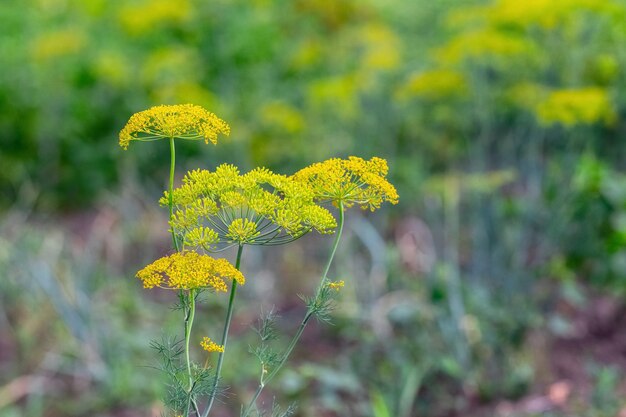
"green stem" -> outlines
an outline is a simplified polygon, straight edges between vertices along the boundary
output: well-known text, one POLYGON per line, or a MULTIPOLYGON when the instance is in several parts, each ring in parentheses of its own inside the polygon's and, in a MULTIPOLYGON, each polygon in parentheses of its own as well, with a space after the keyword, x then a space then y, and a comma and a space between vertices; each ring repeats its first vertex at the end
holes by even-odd
MULTIPOLYGON (((175 171, 175 149, 174 138, 170 136, 170 156, 171 154, 168 194, 169 221, 171 222, 173 218, 173 191, 175 171)), ((173 228, 170 224, 171 229, 172 239, 174 247, 177 252, 180 251, 177 239, 173 228)))
MULTIPOLYGON (((222 335, 221 344, 224 348, 224 352, 220 352, 216 367, 216 373, 207 408, 202 417, 207 417, 211 409, 217 394, 217 390, 225 353, 229 330, 232 318, 234 301, 237 288, 237 282, 233 280, 229 300, 226 319, 222 335)), ((235 267, 239 270, 240 266, 243 245, 239 245, 237 255, 235 267)))
POLYGON ((322 287, 329 271, 338 247, 339 242, 341 238, 345 219, 344 218, 344 209, 343 202, 339 201, 339 219, 338 230, 335 237, 331 253, 328 261, 325 268, 322 278, 318 287, 318 294, 322 287))
MULTIPOLYGON (((266 377, 262 378, 253 397, 241 416, 242 417, 247 417, 255 405, 257 400, 265 386, 272 380, 286 362, 303 333, 308 322, 313 315, 313 309, 309 307, 294 336, 291 340, 285 352, 280 361, 266 377)), ((316 293, 316 298, 319 297, 321 291, 324 285, 340 241, 344 224, 344 207, 342 201, 339 204, 339 219, 338 230, 335 236, 333 247, 316 293)))
POLYGON ((185 353, 187 368, 189 379, 189 390, 192 387, 193 381, 191 370, 190 351, 189 347, 190 345, 190 337, 194 319, 195 315, 195 292, 193 289, 189 291, 189 310, 186 316, 185 321, 185 353))
MULTIPOLYGON (((189 308, 186 313, 185 318, 185 356, 189 381, 189 394, 185 416, 188 416, 191 404, 192 403, 191 392, 194 386, 193 378, 191 369, 190 350, 190 337, 194 319, 195 315, 195 292, 193 289, 189 291, 189 308)), ((196 407, 195 402, 193 407, 196 407)))
MULTIPOLYGON (((185 342, 186 354, 187 370, 189 377, 189 390, 191 391, 193 385, 190 362, 189 347, 189 340, 195 314, 195 297, 192 290, 190 293, 190 300, 191 310, 185 312, 185 334, 186 344, 185 342)), ((170 149, 170 168, 168 190, 169 223, 173 218, 173 193, 175 173, 175 162, 176 158, 174 137, 169 137, 170 149)), ((170 224, 173 245, 176 251, 180 252, 179 245, 173 228, 170 224)), ((190 404, 192 402, 197 415, 198 413, 197 404, 190 398, 185 415, 188 416, 189 412, 190 404)), ((183 292, 181 289, 180 293, 181 301, 183 296, 183 292)))

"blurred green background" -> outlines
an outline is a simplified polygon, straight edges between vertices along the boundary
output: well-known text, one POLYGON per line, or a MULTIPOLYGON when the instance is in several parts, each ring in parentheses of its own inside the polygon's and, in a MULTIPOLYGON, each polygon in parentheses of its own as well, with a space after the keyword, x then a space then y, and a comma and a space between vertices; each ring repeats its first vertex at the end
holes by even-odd
MULTIPOLYGON (((291 364, 261 400, 263 405, 298 403, 298 416, 431 417, 458 416, 626 416, 626 330, 624 300, 626 289, 626 100, 626 0, 334 0, 132 0, 3 0, 0 4, 0 322, 0 417, 156 416, 163 410, 158 400, 163 389, 148 342, 182 330, 177 315, 169 311, 173 295, 143 290, 133 276, 140 267, 168 251, 166 213, 155 204, 166 184, 169 156, 167 142, 137 143, 122 152, 116 136, 131 114, 157 104, 195 103, 204 106, 230 123, 233 133, 216 146, 185 142, 178 145, 179 179, 187 169, 235 163, 245 170, 261 164, 286 175, 312 162, 351 155, 385 157, 402 202, 373 214, 351 211, 335 274, 347 283, 332 326, 311 325, 291 364)), ((284 333, 291 335, 305 309, 296 294, 311 292, 330 242, 312 235, 289 247, 252 250, 243 256, 248 282, 241 292, 233 328, 236 341, 226 359, 225 382, 229 387, 218 416, 236 416, 241 398, 250 398, 258 371, 247 347, 254 342, 250 328, 261 310, 276 309, 284 333)), ((208 300, 201 308, 199 326, 208 334, 218 334, 225 300, 208 300)))

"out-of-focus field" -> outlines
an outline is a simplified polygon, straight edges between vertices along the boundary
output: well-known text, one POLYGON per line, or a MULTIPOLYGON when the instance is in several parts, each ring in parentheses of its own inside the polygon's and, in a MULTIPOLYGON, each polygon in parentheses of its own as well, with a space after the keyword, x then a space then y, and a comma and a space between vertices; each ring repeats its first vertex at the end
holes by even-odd
MULTIPOLYGON (((348 214, 347 239, 333 270, 346 284, 331 325, 312 324, 290 365, 261 397, 264 405, 298 403, 298 416, 408 417, 480 416, 523 417, 626 416, 626 322, 626 145, 626 1, 620 0, 387 0, 178 0, 2 0, 0 8, 0 417, 158 416, 163 409, 159 399, 163 389, 149 340, 182 331, 171 293, 142 290, 134 272, 170 249, 166 211, 155 204, 167 183, 169 159, 167 142, 133 143, 126 152, 117 146, 117 134, 131 114, 157 104, 196 103, 216 113, 232 125, 232 135, 215 146, 188 142, 178 144, 178 180, 187 169, 233 163, 245 170, 262 165, 287 175, 312 162, 351 155, 387 158, 401 204, 371 214, 355 209, 348 214)), ((292 334, 305 309, 298 295, 312 292, 331 241, 309 235, 292 246, 249 250, 242 267, 249 280, 240 293, 223 377, 228 389, 215 416, 237 416, 239 402, 252 396, 258 369, 248 349, 254 335, 250 328, 262 310, 276 309, 283 334, 292 334)), ((217 335, 225 313, 224 300, 207 299, 199 308, 197 326, 217 335)))

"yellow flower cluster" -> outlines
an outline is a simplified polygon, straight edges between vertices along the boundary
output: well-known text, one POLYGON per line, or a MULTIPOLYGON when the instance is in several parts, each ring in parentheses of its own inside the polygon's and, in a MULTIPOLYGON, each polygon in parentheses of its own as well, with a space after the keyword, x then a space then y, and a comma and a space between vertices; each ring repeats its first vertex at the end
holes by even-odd
POLYGON ((132 116, 119 134, 119 145, 126 150, 131 140, 148 141, 170 138, 193 140, 203 139, 207 143, 211 142, 216 145, 219 132, 228 136, 230 132, 230 126, 214 114, 200 106, 189 104, 181 105, 160 105, 137 113, 132 116))
POLYGON ((461 28, 462 32, 438 51, 437 56, 443 63, 456 64, 468 58, 509 58, 515 55, 522 55, 524 59, 535 60, 548 51, 542 50, 542 44, 533 42, 534 36, 542 31, 549 32, 564 28, 566 32, 572 33, 580 30, 580 22, 587 16, 595 14, 619 21, 623 20, 624 12, 623 5, 613 0, 496 0, 487 5, 460 7, 448 16, 448 26, 457 30, 461 28))
POLYGON ((388 26, 380 24, 369 24, 364 26, 359 32, 359 37, 363 47, 363 56, 361 59, 361 67, 377 71, 381 71, 392 70, 398 67, 401 62, 401 42, 397 34, 388 26))
POLYGON ((327 285, 328 288, 333 290, 338 291, 345 286, 345 282, 343 280, 339 280, 341 281, 329 282, 327 285))
POLYGON ((185 289, 185 290, 206 288, 224 292, 227 291, 226 279, 233 280, 242 286, 245 282, 244 275, 225 259, 215 259, 209 256, 190 251, 177 253, 158 259, 135 274, 143 283, 144 288, 185 289))
POLYGON ((547 125, 551 124, 560 123, 566 126, 571 126, 577 124, 591 124, 599 122, 609 124, 615 120, 615 112, 607 91, 601 88, 591 87, 590 88, 572 89, 567 89, 554 91, 549 94, 546 99, 537 104, 534 110, 540 122, 547 125))
POLYGON ((436 70, 427 71, 412 75, 404 86, 398 92, 398 98, 406 98, 416 96, 432 99, 446 98, 466 95, 468 87, 464 76, 460 71, 440 69, 436 70))
POLYGON ((300 132, 305 128, 306 122, 304 117, 299 110, 285 103, 275 101, 265 104, 260 110, 260 115, 264 125, 277 130, 292 134, 300 132))
POLYGON ((74 29, 67 29, 51 32, 46 32, 45 35, 38 37, 31 46, 31 52, 33 57, 37 60, 46 61, 56 59, 60 59, 69 55, 78 54, 89 42, 85 33, 81 30, 76 28, 74 29))
POLYGON ((468 59, 489 57, 492 58, 498 58, 503 57, 507 58, 521 54, 530 55, 534 52, 535 46, 529 39, 514 33, 510 33, 490 28, 486 28, 466 32, 454 38, 447 44, 436 51, 436 56, 442 64, 456 64, 468 59))
POLYGON ((206 351, 210 353, 211 352, 224 352, 224 346, 216 343, 209 338, 204 336, 201 342, 201 347, 206 351))
POLYGON ((167 0, 148 0, 148 1, 124 3, 124 6, 120 8, 118 19, 126 31, 137 36, 151 31, 156 32, 160 30, 161 25, 168 24, 172 25, 185 23, 192 15, 192 6, 188 0, 179 0, 175 3, 167 0))
MULTIPOLYGON (((216 244, 282 244, 297 238, 314 229, 321 233, 331 233, 336 226, 336 221, 329 211, 315 204, 313 191, 305 184, 283 175, 276 174, 265 168, 257 168, 244 175, 240 174, 237 167, 224 163, 214 171, 196 170, 187 173, 181 186, 173 190, 174 215, 170 225, 186 246, 200 247, 206 250, 212 250, 216 244)), ((168 204, 169 196, 167 191, 160 201, 163 206, 168 204)))
POLYGON ((506 90, 504 98, 512 105, 527 109, 532 109, 546 97, 549 91, 547 87, 533 82, 526 82, 522 81, 517 83, 506 90))
POLYGON ((256 237, 261 233, 257 231, 256 223, 248 218, 237 218, 231 222, 231 223, 228 227, 228 231, 227 235, 232 241, 237 242, 246 242, 248 241, 253 242, 255 237, 256 237))
POLYGON ((399 198, 395 187, 386 180, 388 170, 387 161, 381 158, 374 157, 368 161, 352 156, 347 159, 332 158, 324 162, 314 164, 297 172, 293 177, 296 181, 301 181, 309 185, 314 191, 316 200, 322 202, 331 202, 336 205, 342 202, 345 207, 350 207, 357 203, 364 209, 376 210, 385 200, 396 205, 399 198))
POLYGON ((559 25, 570 21, 579 17, 576 12, 584 11, 593 12, 612 11, 616 8, 617 4, 610 0, 606 1, 588 0, 500 0, 494 4, 485 8, 483 13, 492 24, 505 25, 511 27, 526 27, 537 26, 544 29, 552 29, 559 25))
POLYGON ((506 30, 538 28, 546 30, 552 30, 560 26, 566 25, 580 19, 580 12, 602 14, 618 17, 623 15, 623 6, 612 0, 526 0, 522 1, 516 0, 499 0, 487 5, 471 6, 458 8, 450 14, 447 22, 450 27, 486 25, 502 28, 506 30))

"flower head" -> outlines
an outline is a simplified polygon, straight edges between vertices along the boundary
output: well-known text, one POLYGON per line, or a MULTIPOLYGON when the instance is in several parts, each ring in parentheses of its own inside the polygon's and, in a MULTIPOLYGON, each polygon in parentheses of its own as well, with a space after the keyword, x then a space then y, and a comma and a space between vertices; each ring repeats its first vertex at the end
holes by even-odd
POLYGON ((131 140, 148 141, 170 138, 174 138, 190 140, 203 140, 207 143, 211 142, 216 145, 219 132, 229 136, 230 128, 227 123, 201 106, 188 104, 180 105, 160 105, 137 113, 132 116, 119 134, 119 144, 126 150, 131 140))
POLYGON ((228 233, 226 234, 232 241, 237 242, 254 242, 254 238, 260 234, 257 230, 255 222, 247 218, 238 218, 233 220, 228 227, 228 233))
MULTIPOLYGON (((313 191, 308 185, 283 175, 276 174, 265 168, 259 168, 242 175, 234 165, 223 164, 214 171, 202 170, 191 171, 184 177, 182 186, 173 190, 174 215, 170 224, 175 232, 187 246, 201 247, 206 250, 216 249, 216 245, 253 244, 258 245, 287 243, 314 229, 321 233, 331 233, 336 226, 336 221, 329 211, 315 204, 313 191)), ((167 191, 160 201, 163 205, 168 205, 169 197, 167 191)))
POLYGON ((220 345, 216 343, 209 338, 204 336, 201 342, 201 347, 206 351, 210 353, 211 352, 224 352, 224 345, 220 345))
POLYGON ((316 163, 299 171, 292 177, 296 180, 307 184, 313 189, 316 201, 331 202, 336 205, 342 204, 346 207, 350 207, 356 203, 364 209, 368 208, 373 211, 378 208, 385 200, 393 204, 397 204, 399 198, 395 187, 385 179, 389 168, 385 159, 374 157, 368 161, 352 156, 347 159, 334 158, 320 163, 316 163))
POLYGON ((136 276, 143 282, 144 288, 151 288, 158 287, 168 289, 196 289, 207 288, 217 291, 227 292, 226 279, 233 280, 242 286, 245 282, 244 275, 225 259, 215 259, 209 256, 190 251, 185 252, 178 252, 168 256, 160 258, 137 272, 136 276))

